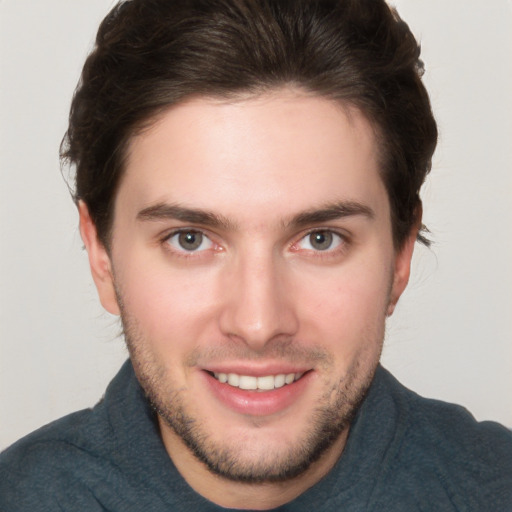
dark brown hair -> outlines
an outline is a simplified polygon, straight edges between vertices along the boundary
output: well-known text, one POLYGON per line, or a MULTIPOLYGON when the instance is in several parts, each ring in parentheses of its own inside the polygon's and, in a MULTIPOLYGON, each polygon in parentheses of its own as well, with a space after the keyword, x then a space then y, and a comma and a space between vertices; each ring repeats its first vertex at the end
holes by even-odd
POLYGON ((72 103, 68 130, 61 146, 61 159, 75 167, 75 201, 82 200, 87 204, 101 241, 108 247, 116 192, 122 175, 127 148, 133 135, 171 105, 195 95, 230 97, 240 93, 259 94, 268 90, 289 85, 357 107, 373 123, 379 140, 382 178, 388 193, 391 206, 394 244, 399 248, 417 222, 421 207, 419 190, 429 169, 438 136, 427 93, 421 81, 423 66, 419 59, 420 49, 408 27, 383 0, 129 0, 118 3, 105 18, 98 31, 95 48, 87 59, 72 103))

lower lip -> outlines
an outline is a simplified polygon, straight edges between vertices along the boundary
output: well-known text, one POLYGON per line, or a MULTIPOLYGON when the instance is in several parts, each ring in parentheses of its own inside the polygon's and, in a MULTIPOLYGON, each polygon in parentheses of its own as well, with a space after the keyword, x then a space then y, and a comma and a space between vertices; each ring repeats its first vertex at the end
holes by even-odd
POLYGON ((204 373, 207 384, 214 395, 218 400, 230 409, 240 414, 259 416, 265 416, 278 413, 286 409, 295 403, 305 391, 307 385, 311 378, 311 372, 306 373, 298 380, 292 383, 277 389, 266 391, 249 391, 221 383, 205 370, 204 373))

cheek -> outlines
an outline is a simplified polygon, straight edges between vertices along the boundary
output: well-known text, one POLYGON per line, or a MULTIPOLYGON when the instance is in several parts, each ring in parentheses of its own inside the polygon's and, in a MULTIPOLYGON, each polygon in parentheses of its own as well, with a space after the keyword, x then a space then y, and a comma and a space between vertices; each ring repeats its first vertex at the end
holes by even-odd
POLYGON ((197 333, 208 326, 208 318, 215 302, 211 279, 200 273, 173 271, 153 265, 144 265, 140 263, 135 272, 135 265, 131 265, 132 269, 125 267, 117 277, 118 292, 122 298, 124 311, 137 322, 137 327, 143 334, 145 338, 151 340, 153 345, 166 344, 171 337, 174 343, 184 342, 188 339, 197 339, 197 333))
POLYGON ((365 345, 379 345, 382 339, 391 281, 391 274, 387 269, 355 265, 333 271, 329 276, 323 279, 308 279, 297 295, 297 301, 302 304, 301 311, 303 322, 302 326, 308 333, 320 332, 321 342, 330 345, 331 350, 352 355, 365 345))
POLYGON ((356 322, 358 318, 365 319, 370 319, 383 313, 388 301, 392 279, 391 272, 384 268, 376 270, 365 266, 348 266, 343 269, 335 269, 331 272, 323 276, 302 276, 303 283, 300 289, 305 301, 309 302, 309 309, 313 308, 315 314, 322 316, 329 315, 334 320, 347 317, 356 322))

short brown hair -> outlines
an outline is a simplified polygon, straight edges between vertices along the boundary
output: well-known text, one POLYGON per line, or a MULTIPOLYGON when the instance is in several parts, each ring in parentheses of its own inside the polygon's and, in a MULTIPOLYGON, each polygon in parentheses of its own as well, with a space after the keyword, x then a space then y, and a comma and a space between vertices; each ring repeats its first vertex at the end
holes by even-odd
POLYGON ((374 125, 379 139, 382 177, 390 200, 394 243, 399 248, 417 222, 421 206, 419 190, 429 170, 437 139, 437 130, 427 93, 422 83, 423 65, 419 58, 420 48, 408 27, 383 0, 127 0, 116 5, 103 21, 98 31, 95 48, 87 59, 71 107, 69 127, 61 147, 61 159, 75 166, 75 201, 82 200, 87 204, 101 241, 108 247, 116 192, 123 170, 128 144, 135 133, 168 107, 195 95, 227 97, 241 93, 258 93, 288 85, 357 107, 374 125))

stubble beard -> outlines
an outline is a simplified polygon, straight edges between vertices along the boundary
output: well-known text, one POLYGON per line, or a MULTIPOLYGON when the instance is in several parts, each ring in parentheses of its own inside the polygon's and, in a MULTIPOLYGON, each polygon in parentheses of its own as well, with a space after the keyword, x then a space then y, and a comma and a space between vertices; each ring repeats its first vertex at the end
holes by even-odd
POLYGON ((304 473, 332 447, 341 435, 351 424, 369 388, 375 368, 371 376, 363 386, 353 391, 341 380, 337 388, 326 394, 319 400, 319 405, 312 411, 310 419, 307 423, 307 431, 302 434, 302 438, 296 440, 293 445, 285 446, 280 453, 269 450, 257 460, 245 460, 243 455, 248 449, 244 442, 237 443, 227 438, 222 445, 211 438, 201 422, 187 414, 183 398, 179 392, 175 392, 171 408, 169 403, 161 400, 157 392, 148 385, 145 389, 147 396, 160 417, 182 440, 199 461, 204 463, 212 473, 232 481, 254 484, 285 482, 300 476, 304 473), (331 394, 335 394, 335 398, 329 398, 331 394))
MULTIPOLYGON (((232 481, 247 483, 274 483, 288 481, 304 473, 333 446, 340 436, 351 424, 372 382, 380 357, 383 333, 376 353, 375 348, 363 352, 348 371, 320 397, 305 426, 305 430, 300 437, 280 450, 268 450, 256 460, 248 460, 244 455, 248 448, 244 441, 237 443, 230 439, 217 441, 208 430, 207 420, 195 417, 186 403, 185 391, 171 386, 167 369, 155 359, 148 349, 149 344, 137 327, 137 323, 121 308, 121 317, 125 339, 137 378, 153 408, 163 422, 175 432, 197 459, 204 463, 212 473, 232 481)), ((375 347, 379 340, 364 340, 362 346, 375 347)), ((324 365, 329 365, 330 355, 324 354, 324 365)))

